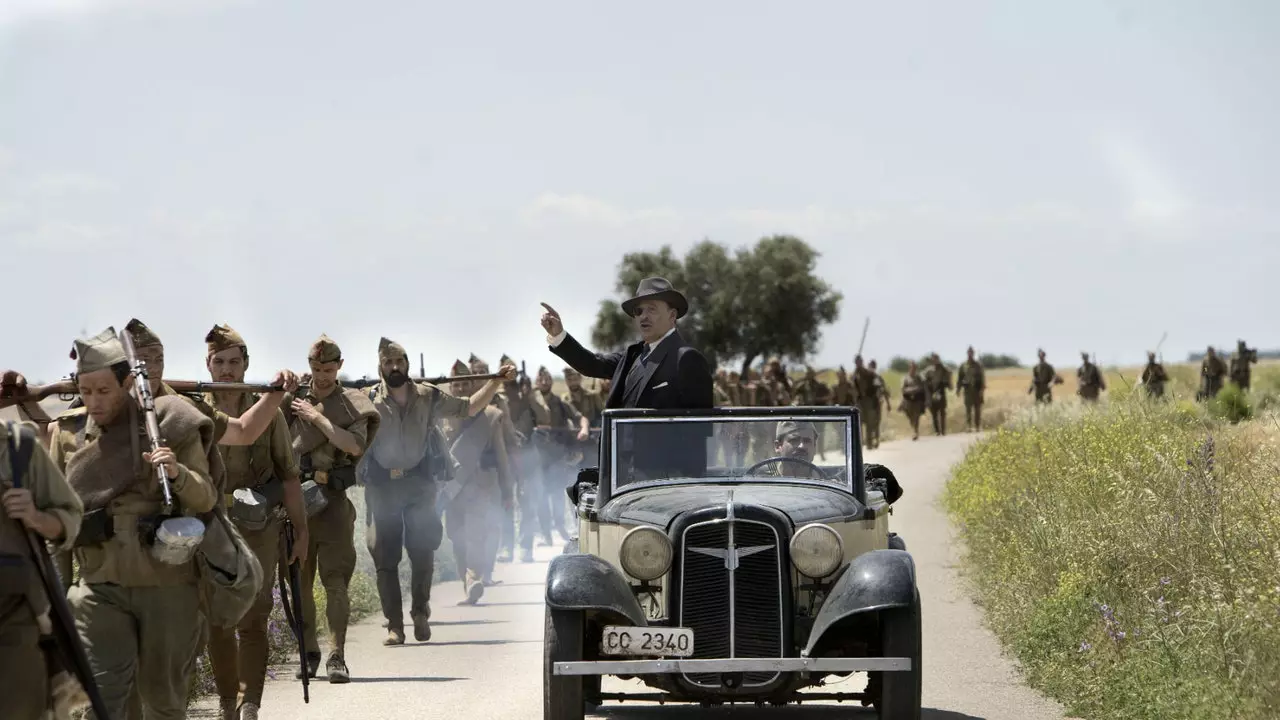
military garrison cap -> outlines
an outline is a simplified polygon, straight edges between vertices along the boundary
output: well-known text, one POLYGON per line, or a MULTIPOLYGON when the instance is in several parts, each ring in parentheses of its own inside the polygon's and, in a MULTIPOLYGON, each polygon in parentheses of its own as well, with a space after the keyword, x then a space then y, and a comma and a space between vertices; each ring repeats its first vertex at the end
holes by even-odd
POLYGON ((567 378, 572 377, 576 377, 580 376, 580 373, 571 367, 566 366, 563 371, 564 377, 567 378))
POLYGON ((73 345, 72 356, 76 361, 76 371, 78 375, 82 375, 109 368, 116 364, 127 361, 125 350, 119 339, 114 327, 109 327, 97 335, 87 339, 77 339, 73 345))
POLYGON ((390 358, 403 357, 407 363, 408 357, 407 352, 403 346, 396 342, 392 341, 385 337, 382 337, 379 342, 378 353, 380 360, 390 358))
POLYGON ((816 439, 818 434, 814 423, 806 421, 785 420, 778 422, 776 429, 775 440, 780 441, 793 434, 798 433, 805 433, 816 439))
POLYGON ((129 321, 124 330, 129 333, 135 347, 143 347, 155 345, 162 345, 160 338, 154 332, 138 319, 134 318, 129 321))
POLYGON ((214 325, 205 338, 207 346, 207 351, 210 355, 224 351, 234 347, 247 348, 246 344, 241 335, 229 326, 225 324, 214 325))
POLYGON ((473 352, 469 359, 470 370, 474 373, 479 374, 486 374, 490 371, 488 363, 474 354, 473 352))
POLYGON ((466 375, 470 373, 470 368, 460 359, 453 364, 451 371, 451 376, 454 377, 462 375, 466 375))
POLYGON ((338 345, 330 338, 326 334, 322 334, 312 345, 309 351, 308 360, 321 363, 336 362, 341 360, 341 351, 338 345))
POLYGON ((514 360, 504 353, 501 357, 499 361, 500 365, 514 365, 516 364, 514 360))

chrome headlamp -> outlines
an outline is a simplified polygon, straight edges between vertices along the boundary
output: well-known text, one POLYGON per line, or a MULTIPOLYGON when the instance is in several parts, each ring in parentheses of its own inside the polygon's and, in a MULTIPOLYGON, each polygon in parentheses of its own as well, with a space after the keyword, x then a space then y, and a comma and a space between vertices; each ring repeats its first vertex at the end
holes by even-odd
POLYGON ((818 522, 801 527, 793 536, 790 543, 790 555, 794 566, 802 574, 810 578, 819 579, 829 576, 839 569, 844 559, 843 543, 839 534, 829 526, 818 522))
POLYGON ((650 581, 661 577, 670 567, 673 555, 672 545, 666 534, 657 528, 649 526, 638 526, 627 532, 622 541, 619 549, 620 563, 623 569, 628 575, 643 581, 650 581))

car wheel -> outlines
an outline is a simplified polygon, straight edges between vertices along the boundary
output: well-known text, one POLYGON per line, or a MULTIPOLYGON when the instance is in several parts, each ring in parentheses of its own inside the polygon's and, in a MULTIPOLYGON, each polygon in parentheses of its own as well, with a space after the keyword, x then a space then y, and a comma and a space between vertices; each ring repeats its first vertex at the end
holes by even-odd
POLYGON ((910 607, 886 609, 882 614, 882 654, 886 657, 907 657, 911 659, 912 666, 910 671, 888 671, 880 673, 881 684, 878 711, 880 720, 920 720, 921 714, 922 679, 921 659, 922 653, 921 612, 919 595, 917 590, 910 607))
POLYGON ((584 614, 580 611, 547 609, 544 642, 544 720, 582 720, 585 714, 584 681, 583 676, 561 676, 553 674, 554 663, 582 661, 584 652, 584 614))

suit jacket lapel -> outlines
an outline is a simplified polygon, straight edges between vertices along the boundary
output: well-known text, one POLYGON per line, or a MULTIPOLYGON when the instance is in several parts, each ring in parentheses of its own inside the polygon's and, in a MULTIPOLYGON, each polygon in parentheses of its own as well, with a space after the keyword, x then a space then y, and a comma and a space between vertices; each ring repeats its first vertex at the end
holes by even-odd
POLYGON ((625 399, 627 395, 627 389, 626 380, 633 362, 643 350, 644 344, 642 341, 627 348, 624 362, 619 364, 611 381, 610 394, 606 402, 606 408, 618 408, 625 407, 625 399))
POLYGON ((637 399, 644 392, 654 373, 670 350, 681 342, 677 330, 657 345, 646 360, 638 382, 632 392, 628 396, 633 394, 637 399))

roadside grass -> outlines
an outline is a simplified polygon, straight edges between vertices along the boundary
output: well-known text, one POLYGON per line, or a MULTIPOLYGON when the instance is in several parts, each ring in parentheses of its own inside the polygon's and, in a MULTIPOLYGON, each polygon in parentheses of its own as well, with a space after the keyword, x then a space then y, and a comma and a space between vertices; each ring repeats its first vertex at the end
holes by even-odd
MULTIPOLYGON (((1176 398, 1159 403, 1131 393, 1094 408, 1064 405, 1025 411, 969 450, 955 470, 942 499, 966 542, 966 574, 993 630, 1019 661, 1030 683, 1063 702, 1072 715, 1091 719, 1268 718, 1280 717, 1280 423, 1272 411, 1256 414, 1256 420, 1232 423, 1211 406, 1176 398)), ((1256 405, 1272 390, 1258 381, 1246 399, 1256 405)))

